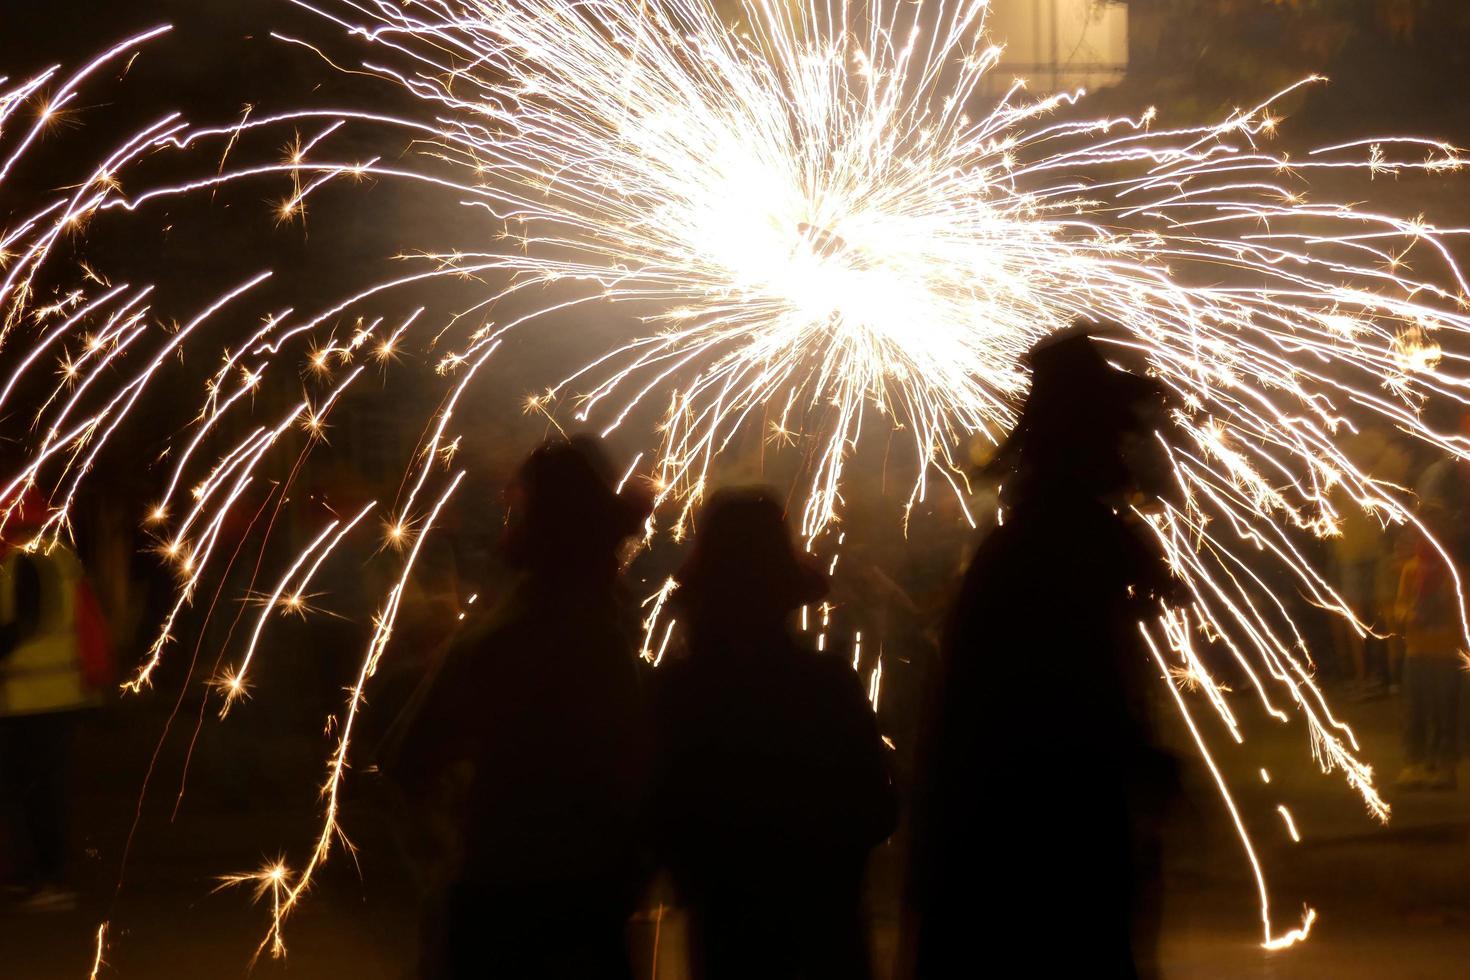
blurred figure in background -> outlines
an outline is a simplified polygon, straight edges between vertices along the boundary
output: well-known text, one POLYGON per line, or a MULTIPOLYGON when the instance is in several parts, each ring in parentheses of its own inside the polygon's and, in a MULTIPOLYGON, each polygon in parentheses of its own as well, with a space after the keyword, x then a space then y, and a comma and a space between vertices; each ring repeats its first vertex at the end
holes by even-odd
MULTIPOLYGON (((1412 541, 1402 528, 1380 532, 1376 567, 1374 595, 1375 624, 1386 636, 1368 638, 1369 650, 1376 646, 1381 655, 1381 669, 1390 694, 1399 694, 1403 659, 1403 638, 1394 629, 1398 592, 1403 564, 1411 557, 1414 549, 1412 541)), ((1375 478, 1395 486, 1407 486, 1412 482, 1413 456, 1398 432, 1386 431, 1384 435, 1384 447, 1374 465, 1375 478)))
POLYGON ((976 956, 991 955, 978 937, 991 935, 1040 962, 1047 976, 1123 977, 1150 973, 1157 928, 1158 825, 1175 781, 1172 760, 1154 745, 1147 700, 1160 675, 1137 631, 1171 589, 1160 554, 1146 530, 1125 517, 1128 502, 1168 492, 1169 466, 1153 434, 1168 425, 1162 391, 1147 378, 1111 367, 1098 340, 1076 330, 1040 346, 1029 355, 1033 384, 1019 421, 988 471, 1004 474, 1004 522, 979 546, 948 621, 919 756, 902 968, 919 980, 976 976, 976 956))
POLYGON ((100 705, 103 691, 114 682, 115 666, 109 633, 81 563, 75 554, 60 543, 27 551, 22 547, 33 539, 49 514, 44 500, 32 489, 15 504, 0 544, 0 812, 5 816, 3 866, 26 905, 42 911, 74 908, 77 898, 68 886, 72 754, 82 710, 100 705))
POLYGON ((698 520, 693 552, 676 577, 680 585, 675 595, 688 638, 686 657, 664 666, 657 678, 657 712, 660 755, 657 818, 674 881, 691 914, 692 974, 700 980, 767 978, 864 978, 871 974, 861 904, 867 854, 891 833, 897 815, 880 736, 859 677, 846 658, 809 651, 796 641, 790 621, 797 608, 820 601, 827 592, 826 575, 793 545, 780 504, 764 489, 717 491, 698 520))
MULTIPOLYGON (((1340 492, 1338 498, 1342 518, 1338 535, 1331 540, 1337 592, 1358 618, 1370 626, 1381 625, 1387 611, 1377 604, 1379 568, 1386 561, 1384 529, 1378 520, 1340 492)), ((1377 671, 1370 671, 1367 638, 1343 618, 1332 617, 1341 674, 1352 697, 1367 699, 1381 695, 1386 679, 1377 671)), ((1378 474, 1377 465, 1387 448, 1386 440, 1380 431, 1368 428, 1359 435, 1351 449, 1352 457, 1364 471, 1378 474)))
POLYGON ((1418 541, 1413 553, 1402 567, 1396 614, 1404 642, 1402 688, 1404 699, 1406 764, 1397 781, 1402 788, 1455 789, 1459 751, 1459 706, 1464 663, 1458 652, 1463 644, 1455 586, 1442 556, 1426 542, 1418 541))
MULTIPOLYGON (((1400 787, 1449 790, 1456 787, 1461 733, 1459 729, 1464 667, 1462 625, 1458 597, 1452 572, 1466 569, 1470 548, 1470 467, 1448 454, 1434 461, 1423 473, 1416 488, 1420 506, 1419 518, 1445 553, 1416 534, 1406 535, 1407 559, 1402 566, 1395 609, 1396 624, 1402 636, 1404 657, 1400 681, 1403 695, 1405 766, 1398 779, 1400 787)), ((1470 413, 1457 406, 1452 418, 1447 419, 1458 434, 1470 433, 1470 413)))
POLYGON ((481 622, 468 625, 452 646, 397 754, 398 777, 411 791, 447 797, 458 816, 461 855, 458 875, 449 889, 440 938, 428 930, 425 975, 460 977, 502 976, 526 980, 621 980, 630 976, 625 928, 643 880, 639 825, 645 811, 649 764, 645 712, 635 660, 636 623, 618 582, 621 542, 638 531, 649 509, 646 500, 616 493, 599 443, 579 438, 546 443, 531 454, 510 486, 501 555, 520 575, 508 594, 481 622))
MULTIPOLYGON (((1340 596, 1365 624, 1381 635, 1391 629, 1403 562, 1410 555, 1401 553, 1401 535, 1387 531, 1378 517, 1365 511, 1340 485, 1334 499, 1342 518, 1339 535, 1331 540, 1336 586, 1340 596)), ((1399 636, 1362 635, 1341 617, 1331 618, 1338 658, 1338 672, 1351 699, 1371 700, 1397 690, 1401 644, 1399 636)), ((1368 427, 1353 439, 1348 453, 1357 465, 1382 483, 1403 488, 1411 482, 1411 456, 1392 432, 1380 427, 1368 427)))

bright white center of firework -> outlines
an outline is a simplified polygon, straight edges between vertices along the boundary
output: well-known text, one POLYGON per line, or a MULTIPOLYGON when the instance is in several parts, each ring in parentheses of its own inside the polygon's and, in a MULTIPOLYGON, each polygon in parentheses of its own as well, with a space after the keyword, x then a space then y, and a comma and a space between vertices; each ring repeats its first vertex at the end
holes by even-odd
POLYGON ((741 153, 712 165, 709 182, 696 183, 705 198, 683 214, 711 282, 725 284, 736 299, 764 307, 770 339, 786 347, 822 343, 841 349, 838 356, 859 357, 880 374, 904 371, 947 359, 951 365, 959 362, 959 333, 978 324, 957 321, 942 299, 946 276, 936 276, 934 239, 920 223, 874 211, 847 207, 840 192, 807 192, 798 180, 741 153))

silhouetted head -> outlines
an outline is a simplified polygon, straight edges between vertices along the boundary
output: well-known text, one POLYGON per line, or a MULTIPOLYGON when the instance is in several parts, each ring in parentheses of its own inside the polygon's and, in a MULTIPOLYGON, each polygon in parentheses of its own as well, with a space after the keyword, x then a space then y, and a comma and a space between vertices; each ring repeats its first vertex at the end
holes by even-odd
POLYGON ((1167 493, 1170 466, 1154 435, 1168 421, 1163 387, 1143 374, 1142 364, 1129 371, 1108 362, 1124 360, 1128 349, 1106 346, 1098 339, 1110 331, 1105 324, 1079 322, 1076 326, 1035 346, 1025 359, 1032 372, 1031 388, 1017 424, 986 469, 987 474, 1006 480, 1006 497, 1054 491, 1104 497, 1139 492, 1150 495, 1167 493))
POLYGON ((507 489, 507 519, 500 549, 510 565, 537 572, 602 573, 615 569, 618 548, 622 541, 638 532, 650 509, 648 500, 640 492, 616 493, 612 471, 598 441, 585 435, 568 440, 551 440, 532 451, 507 489))
POLYGON ((771 491, 763 488, 734 488, 717 491, 700 513, 692 552, 675 577, 680 586, 674 597, 697 627, 765 628, 783 621, 795 608, 821 600, 828 590, 828 579, 813 558, 795 548, 782 508, 771 491))

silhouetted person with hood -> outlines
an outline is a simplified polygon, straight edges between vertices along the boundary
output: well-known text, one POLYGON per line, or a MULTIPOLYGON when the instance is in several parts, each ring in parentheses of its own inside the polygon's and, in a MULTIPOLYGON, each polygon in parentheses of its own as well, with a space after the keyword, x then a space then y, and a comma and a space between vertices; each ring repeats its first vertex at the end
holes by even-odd
POLYGON ((455 783, 462 812, 462 869, 448 896, 444 935, 448 976, 588 980, 630 977, 625 927, 642 882, 639 827, 646 811, 650 759, 636 657, 636 617, 630 614, 618 585, 618 550, 647 514, 647 502, 615 493, 600 446, 588 439, 548 442, 529 456, 508 491, 508 519, 501 545, 503 557, 521 576, 497 608, 454 643, 400 752, 401 779, 430 791, 455 783))
POLYGON ((1155 870, 1154 819, 1173 770, 1151 740, 1146 697, 1159 676, 1136 627, 1170 588, 1159 551, 1128 513, 1129 499, 1163 491, 1169 467, 1154 435, 1167 421, 1162 390, 1147 378, 1115 368, 1105 359, 1126 353, 1076 329, 1031 351, 1032 387, 1017 425, 989 469, 1003 480, 1004 522, 984 540, 970 565, 948 621, 921 744, 903 946, 907 969, 915 980, 985 975, 978 961, 1008 949, 1032 965, 1035 976, 1124 978, 1149 969, 1151 937, 1134 935, 1152 928, 1145 887, 1155 870))
POLYGON ((808 651, 794 637, 790 621, 798 607, 820 601, 827 591, 826 575, 793 546, 781 508, 766 491, 745 489, 716 492, 698 520, 692 554, 677 576, 679 618, 688 631, 687 657, 665 665, 658 676, 657 699, 661 761, 657 808, 668 861, 681 897, 690 910, 693 975, 699 979, 862 978, 870 973, 861 912, 861 886, 868 853, 893 830, 895 806, 875 719, 857 675, 843 656, 808 651))

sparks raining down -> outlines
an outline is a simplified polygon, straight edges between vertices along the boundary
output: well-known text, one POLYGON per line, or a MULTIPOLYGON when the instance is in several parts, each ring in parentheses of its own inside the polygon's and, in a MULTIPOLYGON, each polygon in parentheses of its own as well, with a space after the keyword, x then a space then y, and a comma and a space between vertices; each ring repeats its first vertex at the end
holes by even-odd
MULTIPOLYGON (((293 611, 317 568, 345 537, 385 521, 398 569, 375 621, 330 753, 321 826, 304 863, 233 877, 270 893, 274 915, 262 947, 283 953, 282 925, 341 836, 338 802, 363 691, 388 648, 401 595, 423 543, 463 474, 452 474, 454 412, 511 331, 544 329, 568 309, 623 303, 645 326, 597 359, 549 382, 530 407, 612 431, 644 404, 663 410, 656 452, 630 466, 658 492, 660 530, 680 537, 720 455, 746 430, 800 453, 806 466, 802 529, 810 547, 835 549, 846 467, 866 431, 898 432, 914 479, 908 507, 933 492, 966 493, 961 446, 1005 433, 1027 384, 1018 356, 1080 315, 1110 319, 1176 397, 1175 426, 1164 434, 1180 493, 1141 510, 1191 599, 1141 626, 1208 762, 1207 734, 1187 705, 1207 704, 1231 739, 1242 740, 1249 715, 1304 726, 1320 767, 1341 772, 1379 819, 1389 815, 1353 737, 1315 687, 1306 643, 1267 581, 1285 581, 1362 632, 1367 628, 1299 549, 1300 534, 1333 535, 1346 505, 1419 530, 1407 492, 1362 470, 1339 439, 1365 425, 1387 425, 1449 454, 1466 455, 1465 440, 1422 421, 1430 400, 1464 398, 1465 280, 1444 242, 1458 230, 1308 197, 1312 176, 1337 169, 1375 175, 1458 170, 1463 161, 1452 146, 1408 136, 1346 142, 1292 160, 1264 148, 1278 124, 1274 106, 1298 85, 1215 123, 1169 127, 1153 117, 1083 118, 1080 91, 1033 99, 1019 81, 997 99, 979 96, 1001 53, 984 31, 985 0, 900 4, 748 0, 728 23, 709 0, 363 0, 303 5, 362 44, 361 69, 412 94, 421 110, 400 117, 313 107, 201 129, 170 113, 123 142, 79 183, 0 234, 0 317, 6 347, 0 405, 30 426, 25 466, 3 479, 8 494, 33 483, 51 500, 52 517, 31 548, 58 540, 103 448, 206 321, 236 321, 270 270, 243 270, 198 317, 167 331, 150 315, 152 287, 113 283, 90 269, 44 299, 39 285, 61 275, 58 241, 91 220, 147 220, 169 200, 243 182, 289 187, 278 216, 298 216, 318 189, 364 176, 420 184, 483 224, 485 251, 420 249, 421 267, 336 302, 307 296, 302 310, 264 310, 202 383, 198 418, 170 444, 156 501, 141 505, 179 579, 176 601, 127 689, 142 692, 173 645, 178 621, 218 569, 220 529, 251 481, 271 480, 286 445, 303 445, 288 472, 293 476, 365 359, 433 350, 446 391, 391 511, 326 525, 290 560, 256 623, 249 652, 275 612, 293 611), (399 287, 467 276, 488 283, 483 301, 446 322, 372 319, 372 302, 399 287), (305 366, 315 388, 282 417, 264 419, 222 455, 206 437, 228 417, 247 416, 261 378, 305 366), (337 150, 343 132, 396 133, 413 152, 386 162, 337 150), (286 159, 237 159, 236 144, 253 132, 297 133, 286 159), (140 161, 173 153, 198 175, 169 185, 130 179, 140 161), (495 320, 498 302, 556 284, 555 297, 530 314, 495 320), (13 392, 60 366, 51 395, 17 412, 13 392), (1213 680, 1209 662, 1231 658, 1250 685, 1235 695, 1213 680), (345 315, 363 317, 346 342, 333 331, 345 315)), ((161 29, 128 40, 68 78, 60 69, 0 88, 0 182, 100 65, 121 63, 161 29)), ((1305 936, 1316 913, 1285 932, 1273 928, 1260 867, 1222 776, 1210 761, 1257 874, 1266 946, 1278 949, 1305 936)), ((664 588, 650 604, 648 656, 668 645, 664 588)), ((222 714, 244 693, 250 652, 220 679, 222 714)), ((313 39, 277 36, 310 58, 313 39)))

